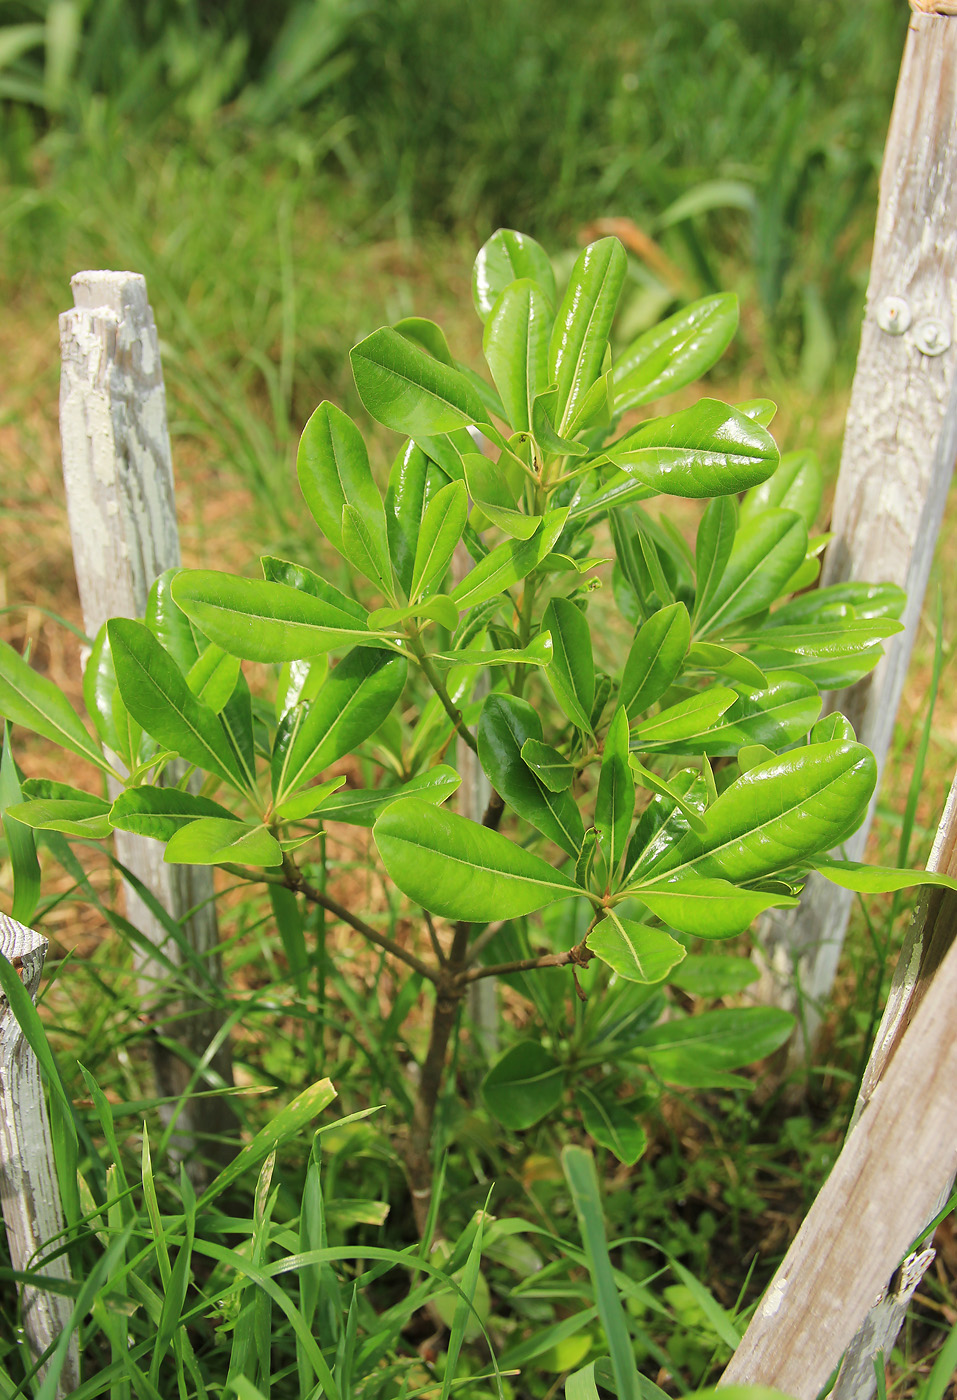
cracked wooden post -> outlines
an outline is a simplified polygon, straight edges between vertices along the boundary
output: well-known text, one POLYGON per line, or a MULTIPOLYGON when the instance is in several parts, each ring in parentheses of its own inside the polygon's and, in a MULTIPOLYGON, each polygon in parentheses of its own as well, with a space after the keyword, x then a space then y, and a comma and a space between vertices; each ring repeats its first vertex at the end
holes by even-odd
MULTIPOLYGON (((886 758, 918 623, 957 449, 957 141, 957 25, 952 0, 912 0, 912 14, 886 146, 867 302, 832 518, 834 536, 824 563, 821 585, 850 580, 892 581, 906 588, 905 631, 885 642, 886 655, 876 670, 854 687, 825 697, 825 710, 839 709, 849 716, 860 739, 874 750, 881 770, 886 758)), ((853 896, 812 875, 798 910, 775 912, 763 920, 759 932, 765 975, 758 997, 802 1012, 805 1040, 812 1040, 835 975, 853 896)), ((862 859, 875 803, 865 822, 845 846, 849 859, 862 859)))
MULTIPOLYGON (((110 616, 143 617, 151 584, 160 573, 180 563, 171 456, 158 339, 143 277, 131 272, 80 272, 71 279, 76 308, 60 316, 61 357, 60 419, 64 477, 75 567, 85 628, 91 639, 110 616)), ((144 1013, 155 1021, 157 1033, 184 1046, 185 1057, 154 1039, 153 1059, 158 1091, 164 1098, 182 1095, 191 1077, 190 1061, 206 1061, 214 1082, 233 1083, 228 1041, 210 1055, 208 1049, 222 1027, 222 1017, 200 998, 177 998, 171 1007, 164 965, 139 948, 132 949, 144 1013)), ((212 870, 164 863, 161 843, 119 831, 115 833, 116 856, 177 920, 195 911, 182 925, 185 938, 217 982, 220 978, 212 870)), ((178 1152, 191 1150, 199 1133, 210 1137, 203 1150, 220 1161, 232 1151, 218 1139, 236 1127, 230 1107, 222 1097, 195 1103, 187 1100, 177 1118, 178 1152)), ((178 963, 180 955, 168 932, 129 885, 125 886, 127 917, 157 949, 178 963)))
MULTIPOLYGON (((45 1259, 48 1242, 58 1245, 64 1226, 52 1145, 38 1063, 5 997, 0 994, 0 1196, 13 1269, 20 1271, 33 1270, 68 1282, 72 1279, 66 1254, 45 1259)), ((69 1296, 24 1284, 20 1286, 21 1317, 30 1348, 35 1359, 57 1341, 69 1324, 73 1305, 69 1296)), ((35 1000, 48 942, 40 935, 0 913, 0 953, 15 966, 30 996, 35 1000)), ((57 1388, 57 1396, 66 1396, 79 1385, 79 1364, 76 1338, 72 1338, 57 1388)))

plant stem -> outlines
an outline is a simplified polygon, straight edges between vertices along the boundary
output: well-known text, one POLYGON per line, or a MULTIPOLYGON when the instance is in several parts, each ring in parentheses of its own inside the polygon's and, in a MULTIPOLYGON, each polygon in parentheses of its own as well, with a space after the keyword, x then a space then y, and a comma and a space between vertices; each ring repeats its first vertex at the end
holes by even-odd
POLYGON ((472 968, 461 974, 460 980, 466 984, 486 977, 504 975, 544 968, 587 965, 593 955, 582 943, 564 952, 544 955, 480 968, 472 968))
POLYGON ((308 901, 317 904, 362 934, 366 939, 406 964, 435 985, 439 984, 440 974, 416 956, 387 936, 382 934, 333 898, 308 882, 287 851, 283 861, 284 883, 292 890, 303 894, 308 901))
POLYGON ((477 742, 465 723, 462 714, 453 703, 443 679, 437 670, 417 634, 411 631, 408 633, 409 647, 427 680, 438 697, 457 732, 466 744, 477 754, 477 742))

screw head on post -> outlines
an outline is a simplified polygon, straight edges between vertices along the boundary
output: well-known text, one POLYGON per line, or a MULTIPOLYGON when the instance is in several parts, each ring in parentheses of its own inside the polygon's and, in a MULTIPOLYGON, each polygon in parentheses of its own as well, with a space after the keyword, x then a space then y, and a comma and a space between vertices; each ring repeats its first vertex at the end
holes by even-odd
POLYGON ((900 296, 890 295, 882 298, 877 308, 877 321, 879 326, 885 333, 895 336, 899 336, 905 333, 909 327, 912 319, 910 307, 906 300, 900 296))
POLYGON ((951 347, 952 339, 951 332, 943 322, 935 318, 925 318, 916 325, 913 332, 913 340, 917 347, 926 356, 937 356, 942 354, 951 347))

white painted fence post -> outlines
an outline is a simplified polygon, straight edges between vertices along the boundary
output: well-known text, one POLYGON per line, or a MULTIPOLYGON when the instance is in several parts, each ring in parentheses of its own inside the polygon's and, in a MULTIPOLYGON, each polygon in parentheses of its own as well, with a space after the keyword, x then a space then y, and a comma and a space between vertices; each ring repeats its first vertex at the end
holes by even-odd
MULTIPOLYGON (((907 589, 906 630, 885 644, 886 656, 874 673, 851 689, 826 697, 825 708, 844 711, 883 769, 913 645, 957 449, 957 80, 957 21, 954 0, 911 0, 912 15, 886 146, 867 303, 832 518, 834 537, 825 560, 821 584, 852 580, 892 581, 907 589)), ((814 1039, 821 1003, 832 987, 853 897, 815 876, 809 880, 800 908, 763 919, 759 935, 767 975, 758 997, 802 1011, 807 1039, 814 1039)), ((862 858, 874 806, 866 822, 845 847, 850 859, 862 858)))
MULTIPOLYGON (((71 281, 76 306, 60 316, 61 360, 60 416, 64 478, 76 573, 86 632, 92 637, 110 616, 143 617, 151 584, 162 571, 180 564, 171 457, 158 339, 143 277, 132 272, 79 272, 71 281)), ((163 864, 161 843, 117 831, 114 844, 118 858, 177 920, 193 909, 197 910, 183 925, 185 937, 215 979, 219 977, 213 877, 210 869, 163 864)), ((209 1048, 223 1023, 199 997, 170 1006, 163 964, 138 948, 133 951, 144 1012, 155 1020, 157 1031, 183 1045, 191 1058, 208 1063, 216 1080, 233 1083, 228 1043, 211 1054, 209 1048)), ((195 1103, 187 1101, 177 1120, 179 1150, 189 1150, 196 1134, 227 1135, 236 1122, 222 1097, 195 1103)), ((126 888, 127 917, 166 957, 179 962, 178 951, 164 928, 130 886, 126 888)), ((154 1041, 154 1068, 160 1095, 177 1096, 186 1088, 191 1072, 185 1059, 154 1041)), ((207 1154, 222 1159, 224 1144, 208 1143, 207 1154)))
MULTIPOLYGON (((66 1255, 45 1259, 46 1246, 57 1239, 64 1227, 50 1133, 38 1063, 5 997, 0 994, 0 1195, 13 1268, 19 1271, 31 1269, 69 1282, 71 1275, 66 1255)), ((32 1354, 37 1357, 59 1338, 69 1323, 72 1309, 70 1297, 23 1284, 20 1291, 22 1322, 32 1354)), ((48 944, 40 935, 0 913, 0 952, 13 964, 31 997, 35 999, 48 944)), ((57 1396, 66 1396, 79 1385, 78 1349, 73 1337, 58 1384, 57 1396)))

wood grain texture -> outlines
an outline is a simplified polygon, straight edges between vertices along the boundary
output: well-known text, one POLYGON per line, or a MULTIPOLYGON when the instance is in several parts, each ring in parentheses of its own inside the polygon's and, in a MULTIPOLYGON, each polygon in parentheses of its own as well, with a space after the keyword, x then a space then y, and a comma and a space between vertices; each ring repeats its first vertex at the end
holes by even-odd
MULTIPOLYGON (((957 56, 957 24, 937 13, 912 16, 885 151, 870 281, 832 519, 835 536, 824 562, 822 585, 848 580, 894 581, 908 590, 904 632, 886 642, 886 656, 873 674, 854 687, 825 697, 825 710, 841 709, 884 766, 914 640, 957 449, 957 345, 938 355, 924 353, 926 322, 935 321, 952 341, 957 333, 957 56), (889 295, 904 301, 911 320, 905 334, 890 334, 879 326, 881 306, 889 295)), ((767 972, 762 998, 803 1010, 808 1034, 813 1037, 822 1000, 830 993, 853 897, 812 876, 799 912, 768 915, 759 934, 767 972)), ((862 858, 874 804, 867 820, 845 847, 850 859, 862 858)))
MULTIPOLYGON (((159 343, 143 277, 131 272, 80 272, 71 280, 76 307, 60 316, 61 360, 60 415, 64 478, 75 565, 85 628, 91 639, 110 616, 143 617, 151 584, 159 573, 180 563, 173 475, 159 343)), ((171 993, 164 964, 140 946, 133 949, 143 1010, 166 1039, 183 1044, 185 1057, 154 1041, 153 1055, 158 1091, 163 1097, 182 1095, 193 1077, 189 1061, 205 1064, 198 1076, 199 1087, 233 1083, 228 1044, 213 1044, 222 1022, 203 997, 171 993)), ((183 926, 187 941, 213 979, 219 980, 213 874, 209 868, 164 865, 162 844, 124 832, 115 833, 116 857, 176 919, 198 910, 183 926)), ((179 1151, 188 1151, 197 1133, 228 1134, 235 1120, 225 1100, 211 1100, 201 1105, 187 1104, 179 1116, 179 1151)), ((139 894, 126 884, 126 916, 174 965, 183 962, 179 948, 139 894)), ((181 772, 171 768, 164 777, 175 782, 181 772)), ((225 1149, 214 1145, 213 1156, 222 1158, 225 1149)))
MULTIPOLYGON (((46 1259, 49 1247, 57 1247, 64 1224, 39 1065, 4 996, 0 996, 0 1196, 13 1269, 37 1269, 51 1277, 71 1281, 67 1256, 46 1259)), ((33 1356, 39 1356, 62 1335, 71 1317, 71 1300, 65 1296, 24 1284, 20 1289, 21 1319, 33 1356)), ((48 943, 43 937, 0 913, 0 953, 13 963, 31 997, 35 1000, 48 943)), ((56 1394, 67 1395, 79 1385, 79 1363, 75 1337, 71 1343, 56 1394)))

